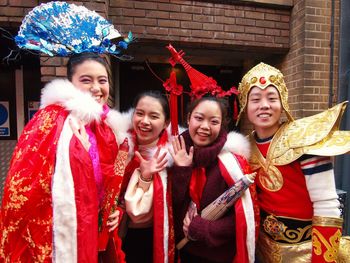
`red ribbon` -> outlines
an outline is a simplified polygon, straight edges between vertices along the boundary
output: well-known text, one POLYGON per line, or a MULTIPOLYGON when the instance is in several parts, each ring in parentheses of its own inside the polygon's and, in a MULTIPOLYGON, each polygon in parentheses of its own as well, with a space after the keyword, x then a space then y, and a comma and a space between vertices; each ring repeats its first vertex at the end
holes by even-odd
POLYGON ((189 190, 190 188, 190 196, 193 202, 196 204, 198 210, 200 207, 200 202, 206 181, 205 168, 201 167, 193 169, 190 181, 189 190))

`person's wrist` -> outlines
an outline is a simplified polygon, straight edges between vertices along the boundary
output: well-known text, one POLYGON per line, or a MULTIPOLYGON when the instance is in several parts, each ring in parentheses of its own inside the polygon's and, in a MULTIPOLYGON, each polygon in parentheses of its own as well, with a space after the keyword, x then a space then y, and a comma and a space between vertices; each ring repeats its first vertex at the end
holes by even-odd
POLYGON ((153 179, 153 175, 151 174, 148 176, 143 176, 141 172, 140 177, 140 179, 145 182, 151 182, 153 179))

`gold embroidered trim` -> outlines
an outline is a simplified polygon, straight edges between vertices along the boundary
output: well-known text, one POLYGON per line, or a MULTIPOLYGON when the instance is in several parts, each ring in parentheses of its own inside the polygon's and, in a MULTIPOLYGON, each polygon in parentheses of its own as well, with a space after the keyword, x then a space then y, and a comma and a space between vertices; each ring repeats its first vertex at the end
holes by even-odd
POLYGON ((315 226, 328 227, 332 227, 341 228, 343 223, 343 219, 342 218, 330 217, 314 216, 312 222, 313 225, 315 226))
POLYGON ((315 254, 319 256, 323 254, 323 259, 327 262, 335 262, 336 259, 338 254, 339 244, 341 236, 342 235, 340 229, 337 230, 334 235, 333 235, 327 240, 322 234, 322 233, 315 228, 313 228, 312 242, 314 251, 315 254), (322 243, 325 248, 325 251, 322 250, 322 243))
POLYGON ((274 192, 279 191, 283 186, 284 181, 281 173, 276 166, 274 166, 272 158, 275 148, 276 142, 275 138, 279 138, 281 136, 278 136, 283 130, 284 125, 283 124, 271 141, 270 146, 266 155, 266 158, 262 155, 255 142, 254 133, 250 134, 250 139, 252 147, 252 155, 251 159, 252 169, 254 170, 258 169, 258 177, 260 182, 265 189, 269 191, 274 192))
POLYGON ((298 243, 309 240, 311 236, 312 225, 310 224, 303 227, 299 227, 295 229, 290 229, 282 222, 276 217, 272 215, 268 215, 263 222, 263 227, 266 233, 267 233, 276 241, 283 241, 287 243, 292 244, 298 243))

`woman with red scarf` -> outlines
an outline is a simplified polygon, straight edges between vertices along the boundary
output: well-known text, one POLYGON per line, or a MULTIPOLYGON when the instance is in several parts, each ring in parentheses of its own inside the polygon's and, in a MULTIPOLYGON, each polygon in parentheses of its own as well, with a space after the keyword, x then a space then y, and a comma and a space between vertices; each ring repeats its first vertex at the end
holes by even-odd
MULTIPOLYGON (((116 133, 119 141, 122 141, 124 137, 129 137, 129 154, 123 181, 121 188, 121 202, 125 209, 128 219, 126 225, 126 235, 123 241, 123 250, 126 256, 126 262, 130 263, 135 262, 173 262, 174 248, 171 214, 171 206, 169 200, 169 195, 168 176, 166 166, 170 164, 169 160, 168 147, 170 136, 167 129, 170 121, 170 115, 167 99, 157 92, 149 91, 138 95, 135 100, 134 105, 134 110, 116 122, 116 133)), ((119 228, 123 233, 125 227, 123 224, 119 228)))
POLYGON ((190 106, 187 120, 189 128, 178 138, 174 141, 172 154, 174 161, 172 180, 175 237, 177 243, 185 237, 190 240, 179 252, 181 262, 189 262, 193 263, 200 262, 254 262, 255 244, 255 229, 258 221, 254 218, 257 214, 255 203, 255 193, 253 187, 243 193, 242 197, 220 218, 214 221, 210 221, 200 216, 201 211, 215 200, 233 184, 250 172, 246 159, 249 154, 249 142, 241 135, 234 132, 227 134, 225 130, 226 116, 226 109, 222 101, 214 97, 203 97, 194 101, 190 106))

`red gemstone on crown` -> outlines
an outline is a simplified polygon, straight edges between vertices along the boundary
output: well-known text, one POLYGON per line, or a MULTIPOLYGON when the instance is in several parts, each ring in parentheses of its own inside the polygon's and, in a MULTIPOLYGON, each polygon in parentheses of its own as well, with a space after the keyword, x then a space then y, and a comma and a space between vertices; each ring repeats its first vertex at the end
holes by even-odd
POLYGON ((261 77, 259 80, 260 83, 264 85, 266 82, 266 81, 265 77, 261 77))

